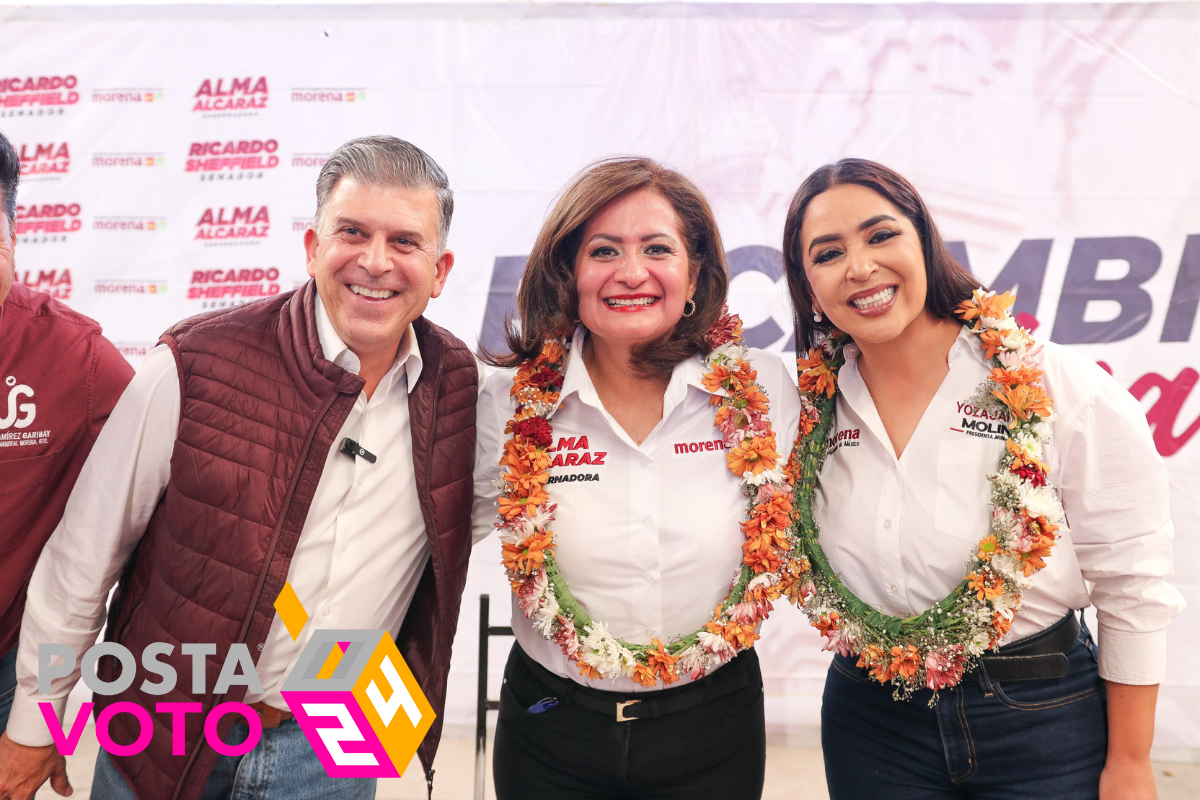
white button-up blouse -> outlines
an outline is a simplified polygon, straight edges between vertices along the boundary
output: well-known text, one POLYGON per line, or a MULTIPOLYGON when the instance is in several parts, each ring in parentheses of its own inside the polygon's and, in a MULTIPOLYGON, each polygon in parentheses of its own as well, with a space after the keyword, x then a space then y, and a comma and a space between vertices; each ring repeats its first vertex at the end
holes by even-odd
MULTIPOLYGON (((921 613, 944 598, 964 578, 967 563, 990 526, 990 485, 985 475, 995 471, 1005 448, 1005 422, 972 405, 971 399, 990 370, 976 338, 964 330, 950 349, 949 371, 899 459, 895 455, 875 405, 857 367, 857 347, 847 346, 847 362, 840 372, 835 421, 814 507, 822 547, 844 582, 862 600, 896 617, 921 613)), ((1043 385, 1055 404, 1051 444, 1046 451, 1050 482, 1059 489, 1069 527, 1027 591, 1006 642, 1033 634, 1060 619, 1069 610, 1095 605, 1100 632, 1100 671, 1103 678, 1132 685, 1160 683, 1165 671, 1165 627, 1185 606, 1181 594, 1163 579, 1173 572, 1167 471, 1154 446, 1139 402, 1098 366, 1060 346, 1045 341, 1042 353, 1043 385)))
MULTIPOLYGON (((640 445, 635 443, 601 404, 582 357, 586 329, 580 325, 572 341, 557 410, 552 418, 555 447, 547 491, 556 508, 556 560, 573 594, 593 619, 604 622, 616 638, 644 645, 690 634, 705 625, 741 567, 743 535, 740 527, 746 507, 738 479, 730 473, 708 390, 701 384, 705 370, 702 357, 694 357, 675 366, 665 393, 662 420, 640 445)), ((505 370, 489 377, 478 404, 474 521, 475 541, 490 535, 497 520, 496 499, 505 426, 516 408, 510 393, 513 371, 505 370)), ((795 386, 779 357, 752 349, 749 356, 770 403, 769 414, 779 453, 786 458, 798 429, 799 404, 795 386)), ((539 637, 513 597, 512 626, 523 650, 552 673, 601 689, 626 692, 646 691, 628 678, 595 682, 584 679, 555 644, 539 637)), ((500 559, 500 545, 493 539, 487 544, 500 559)))

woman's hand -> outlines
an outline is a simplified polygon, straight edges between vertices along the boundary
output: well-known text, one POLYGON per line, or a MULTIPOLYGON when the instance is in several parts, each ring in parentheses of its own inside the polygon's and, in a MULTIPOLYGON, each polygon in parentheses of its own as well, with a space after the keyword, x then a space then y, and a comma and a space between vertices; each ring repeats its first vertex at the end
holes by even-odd
POLYGON ((1107 699, 1109 738, 1106 764, 1101 776, 1099 790, 1100 800, 1157 800, 1158 796, 1149 752, 1153 739, 1155 710, 1158 685, 1131 685, 1107 682, 1107 699))
POLYGON ((1152 765, 1148 756, 1140 759, 1114 758, 1110 753, 1100 779, 1099 792, 1099 800, 1157 800, 1158 796, 1152 765))

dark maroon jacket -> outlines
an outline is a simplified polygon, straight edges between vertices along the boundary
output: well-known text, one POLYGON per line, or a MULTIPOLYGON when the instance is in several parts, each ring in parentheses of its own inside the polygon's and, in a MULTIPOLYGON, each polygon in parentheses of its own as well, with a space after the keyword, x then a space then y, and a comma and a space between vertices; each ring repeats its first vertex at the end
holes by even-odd
POLYGON ((70 493, 99 432, 133 374, 131 367, 102 333, 99 324, 44 294, 15 283, 0 309, 0 427, 0 655, 8 652, 17 644, 28 582, 41 550, 61 518, 70 493))
MULTIPOLYGON (((132 688, 109 698, 97 696, 97 711, 115 702, 130 701, 146 706, 155 722, 153 738, 140 754, 112 759, 142 800, 197 800, 217 758, 202 736, 203 719, 216 703, 242 700, 246 686, 234 686, 221 697, 210 693, 231 643, 243 642, 256 660, 276 613, 273 605, 282 588, 327 456, 364 383, 362 379, 323 358, 315 321, 316 290, 311 280, 304 288, 271 299, 194 317, 176 325, 161 338, 175 353, 181 385, 181 413, 168 486, 125 572, 109 616, 107 637, 139 654, 153 641, 175 644, 172 655, 164 658, 181 676, 175 690, 157 698, 136 690, 144 679, 159 682, 139 664, 132 688), (198 702, 204 712, 187 716, 184 756, 172 756, 170 715, 154 713, 156 702, 198 702), (191 695, 191 658, 179 652, 184 642, 216 643, 217 655, 208 657, 206 695, 191 695)), ((469 558, 477 367, 468 347, 444 330, 420 318, 414 323, 424 368, 408 396, 415 472, 431 556, 397 638, 398 648, 438 716, 420 748, 420 758, 428 773, 440 738, 451 650, 469 558)), ((132 714, 114 716, 110 735, 121 745, 135 741, 139 729, 132 714)), ((107 681, 116 677, 115 660, 105 658, 99 671, 107 681)), ((226 737, 238 715, 225 715, 219 730, 226 737)))

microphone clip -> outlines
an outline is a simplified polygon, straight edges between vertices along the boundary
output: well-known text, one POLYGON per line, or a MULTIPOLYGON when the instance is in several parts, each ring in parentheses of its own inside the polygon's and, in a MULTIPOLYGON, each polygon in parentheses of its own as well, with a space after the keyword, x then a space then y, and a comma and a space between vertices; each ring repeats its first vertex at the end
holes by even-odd
POLYGON ((344 440, 340 451, 354 459, 358 457, 362 457, 372 464, 377 461, 377 456, 364 448, 357 442, 347 437, 344 440))

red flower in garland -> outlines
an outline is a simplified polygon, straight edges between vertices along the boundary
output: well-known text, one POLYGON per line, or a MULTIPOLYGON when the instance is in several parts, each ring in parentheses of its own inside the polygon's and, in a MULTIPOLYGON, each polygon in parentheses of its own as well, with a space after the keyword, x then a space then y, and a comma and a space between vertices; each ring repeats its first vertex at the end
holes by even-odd
POLYGON ((528 377, 527 384, 535 386, 542 389, 557 388, 561 387, 564 381, 563 375, 559 372, 549 367, 544 367, 528 377))
POLYGON ((1034 466, 1027 464, 1012 469, 1011 472, 1030 482, 1033 486, 1038 487, 1045 486, 1047 482, 1045 475, 1034 466))
POLYGON ((722 345, 733 341, 741 336, 741 319, 735 314, 728 313, 728 306, 724 306, 720 317, 705 336, 710 346, 714 350, 722 345))
POLYGON ((541 417, 531 417, 520 421, 512 425, 513 432, 521 436, 529 442, 539 447, 550 447, 553 442, 552 428, 548 421, 541 417))

